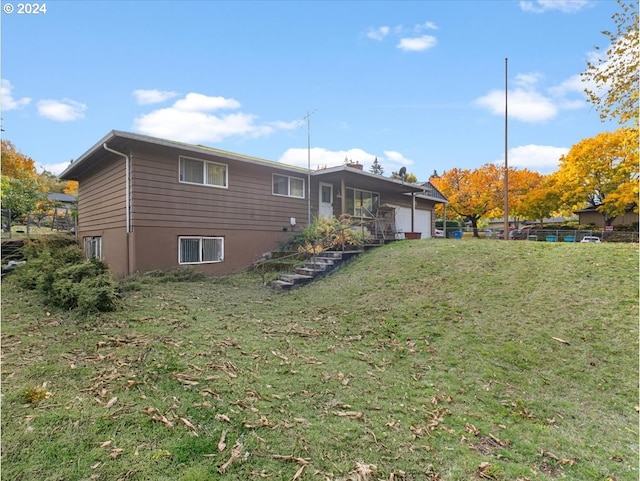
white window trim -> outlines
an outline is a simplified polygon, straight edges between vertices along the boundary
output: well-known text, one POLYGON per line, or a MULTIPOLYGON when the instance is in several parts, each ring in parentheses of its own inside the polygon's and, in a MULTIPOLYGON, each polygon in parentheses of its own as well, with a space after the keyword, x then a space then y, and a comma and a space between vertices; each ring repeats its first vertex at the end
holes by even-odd
POLYGON ((179 165, 178 172, 179 182, 185 184, 205 186, 210 187, 228 189, 228 165, 223 163, 209 161, 192 157, 184 156, 179 156, 179 165), (204 182, 202 183, 185 181, 181 179, 181 168, 183 159, 194 161, 202 162, 203 166, 203 179, 206 179, 206 165, 211 164, 225 167, 225 177, 224 181, 225 185, 209 184, 204 182))
POLYGON ((85 255, 88 259, 94 258, 102 260, 102 236, 88 236, 83 238, 84 241, 85 255), (90 255, 89 251, 89 247, 90 243, 94 245, 93 251, 99 255, 90 255))
POLYGON ((216 236, 178 236, 178 261, 179 265, 194 265, 207 264, 220 263, 224 261, 224 237, 216 236), (212 239, 221 241, 221 255, 219 260, 208 261, 188 262, 182 262, 180 258, 181 254, 181 239, 199 239, 200 257, 202 254, 202 239, 212 239))
POLYGON ((304 178, 292 176, 281 174, 277 174, 273 173, 272 176, 272 195, 283 197, 287 197, 301 199, 306 199, 306 182, 304 178), (275 183, 275 177, 277 176, 289 179, 287 184, 288 190, 288 194, 279 194, 274 191, 275 183), (291 195, 291 179, 294 179, 302 181, 302 196, 291 195))

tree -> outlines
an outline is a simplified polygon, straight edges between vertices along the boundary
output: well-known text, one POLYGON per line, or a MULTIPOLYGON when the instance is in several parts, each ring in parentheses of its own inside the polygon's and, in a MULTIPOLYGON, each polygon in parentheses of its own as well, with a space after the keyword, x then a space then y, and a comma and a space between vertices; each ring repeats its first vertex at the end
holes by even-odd
MULTIPOLYGON (((545 178, 542 174, 526 169, 519 169, 509 168, 509 217, 516 219, 528 218, 528 204, 530 201, 530 193, 539 189, 545 178)), ((504 215, 504 209, 502 209, 502 215, 504 215)))
POLYGON ((0 158, 2 175, 10 178, 17 179, 36 178, 37 174, 34 160, 18 151, 14 145, 9 140, 2 140, 0 158))
POLYGON ((78 194, 79 185, 78 181, 68 180, 65 185, 65 187, 63 191, 63 193, 77 196, 78 194))
POLYGON ((383 175, 384 173, 384 169, 380 163, 379 162, 376 156, 370 168, 370 172, 377 175, 383 175))
POLYGON ((593 138, 585 139, 573 146, 567 154, 560 159, 560 167, 555 176, 561 196, 561 200, 566 208, 596 207, 603 215, 606 225, 611 225, 612 221, 632 208, 637 212, 638 208, 638 130, 634 128, 621 128, 614 132, 602 133, 593 138))
POLYGON ((593 84, 585 89, 589 99, 599 112, 602 120, 615 119, 622 125, 632 121, 633 125, 638 126, 638 97, 639 65, 638 4, 636 0, 630 1, 618 0, 620 11, 611 16, 617 28, 615 32, 605 31, 601 32, 609 39, 610 44, 605 56, 593 61, 587 62, 587 71, 581 74, 583 81, 593 84))
POLYGON ((560 195, 553 181, 553 176, 546 176, 539 185, 526 193, 523 197, 520 212, 523 218, 534 220, 538 220, 542 225, 543 219, 551 217, 558 210, 560 203, 560 195))
POLYGON ((18 179, 2 175, 1 182, 0 200, 3 209, 10 209, 12 221, 20 219, 34 210, 39 201, 44 200, 44 195, 41 191, 36 179, 32 178, 18 179))
POLYGON ((411 173, 406 173, 404 176, 404 180, 403 178, 398 172, 392 172, 390 178, 399 180, 403 180, 406 182, 411 183, 418 183, 418 180, 415 174, 411 173))
POLYGON ((474 170, 456 168, 444 172, 438 177, 431 177, 431 183, 450 201, 447 208, 472 224, 474 237, 479 237, 478 228, 478 221, 485 216, 489 216, 498 210, 503 199, 502 176, 498 167, 493 164, 487 164, 474 170))

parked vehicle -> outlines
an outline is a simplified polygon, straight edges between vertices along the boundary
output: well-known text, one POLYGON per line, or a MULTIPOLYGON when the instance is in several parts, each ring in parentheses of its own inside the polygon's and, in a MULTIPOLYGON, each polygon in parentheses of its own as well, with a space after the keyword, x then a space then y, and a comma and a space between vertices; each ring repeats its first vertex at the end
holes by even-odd
POLYGON ((600 243, 601 241, 601 239, 599 237, 595 236, 585 236, 581 239, 580 243, 600 243))
POLYGON ((438 228, 434 229, 434 236, 437 237, 445 237, 445 231, 442 229, 436 229, 438 228))
MULTIPOLYGON (((521 231, 522 230, 515 230, 515 229, 509 231, 509 239, 512 240, 521 240, 525 238, 526 238, 526 233, 521 231)), ((504 229, 497 234, 497 239, 504 239, 504 229)))

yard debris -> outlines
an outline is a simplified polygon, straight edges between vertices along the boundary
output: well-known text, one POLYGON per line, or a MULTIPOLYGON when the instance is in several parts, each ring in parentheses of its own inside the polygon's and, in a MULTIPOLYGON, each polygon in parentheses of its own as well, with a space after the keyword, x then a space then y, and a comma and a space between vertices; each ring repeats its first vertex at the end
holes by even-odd
POLYGON ((354 470, 350 472, 350 476, 343 481, 372 481, 377 473, 377 466, 373 464, 366 464, 361 462, 357 462, 354 470))
POLYGON ((194 386, 199 384, 198 378, 197 377, 186 374, 178 373, 176 373, 171 376, 181 383, 186 386, 194 386))
POLYGON ((189 420, 183 417, 180 417, 179 420, 186 426, 190 429, 191 429, 195 432, 197 428, 196 427, 196 426, 192 424, 189 420))
POLYGON ((275 427, 271 424, 271 423, 265 416, 261 416, 258 422, 259 423, 254 424, 244 423, 243 427, 244 426, 247 429, 253 429, 262 427, 273 428, 275 427))
POLYGON ((174 428, 174 423, 170 421, 155 408, 151 406, 145 409, 145 413, 151 416, 151 419, 162 423, 169 429, 174 428))
POLYGON ((567 341, 563 339, 556 337, 552 337, 552 339, 558 342, 566 345, 570 345, 571 344, 567 341))
POLYGON ((292 479, 292 481, 295 481, 299 479, 302 475, 306 467, 306 465, 302 465, 297 471, 292 479))
POLYGON ((217 445, 217 448, 219 452, 223 452, 226 448, 226 444, 225 441, 227 433, 227 431, 225 430, 223 430, 219 441, 217 445))
POLYGON ((332 414, 339 417, 348 417, 356 419, 360 419, 364 417, 364 415, 362 412, 350 411, 334 411, 332 414))
POLYGON ((222 422, 231 423, 231 420, 227 415, 218 413, 218 414, 215 415, 215 419, 222 422))
POLYGON ((491 472, 492 465, 488 462, 481 462, 477 469, 478 474, 481 478, 488 479, 496 479, 496 478, 491 472))
POLYGON ((237 441, 232 450, 231 455, 229 459, 222 465, 218 468, 218 472, 222 474, 226 472, 226 471, 232 463, 240 459, 242 452, 243 445, 237 441))
POLYGON ((104 407, 107 409, 111 408, 117 401, 118 399, 118 397, 113 397, 106 403, 104 407))
POLYGON ((296 463, 304 466, 305 465, 309 464, 310 460, 309 459, 301 458, 289 455, 272 455, 272 458, 280 460, 296 462, 296 463))

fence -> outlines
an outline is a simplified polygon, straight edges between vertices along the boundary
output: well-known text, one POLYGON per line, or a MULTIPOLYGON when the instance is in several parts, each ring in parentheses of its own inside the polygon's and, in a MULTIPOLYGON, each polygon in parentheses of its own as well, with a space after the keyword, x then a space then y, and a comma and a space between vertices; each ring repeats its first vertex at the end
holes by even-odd
MULTIPOLYGON (((639 232, 619 231, 571 230, 553 229, 526 229, 519 231, 513 231, 510 238, 514 240, 524 240, 544 242, 579 242, 585 237, 597 237, 603 242, 639 242, 639 232)), ((492 238, 498 238, 493 235, 492 238)))

